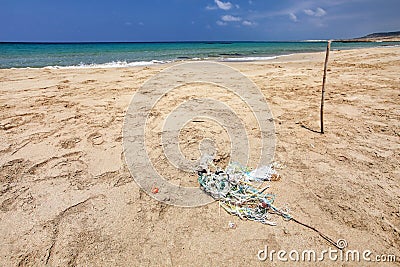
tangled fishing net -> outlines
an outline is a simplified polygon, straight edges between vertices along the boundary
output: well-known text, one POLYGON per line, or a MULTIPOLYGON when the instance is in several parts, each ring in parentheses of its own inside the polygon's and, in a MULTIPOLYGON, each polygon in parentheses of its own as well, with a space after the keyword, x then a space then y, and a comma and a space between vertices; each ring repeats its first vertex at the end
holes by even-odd
POLYGON ((266 192, 270 185, 263 186, 263 182, 267 181, 276 180, 279 176, 276 170, 276 164, 262 167, 252 171, 248 168, 244 167, 237 163, 229 163, 225 170, 213 164, 212 160, 208 157, 200 166, 198 173, 198 181, 202 189, 214 199, 219 201, 220 205, 230 214, 238 216, 242 219, 246 219, 263 223, 269 225, 277 225, 271 219, 271 214, 276 214, 281 216, 288 221, 292 218, 287 211, 276 208, 273 204, 275 199, 275 195, 266 192))
POLYGON ((281 216, 286 220, 290 220, 314 231, 336 248, 342 250, 344 247, 339 243, 342 239, 336 242, 332 239, 314 227, 304 223, 292 217, 287 210, 279 209, 273 205, 275 199, 275 195, 265 192, 270 186, 263 186, 264 182, 279 179, 279 175, 276 170, 278 166, 274 164, 262 167, 252 171, 248 168, 244 167, 237 163, 230 163, 224 170, 213 164, 212 156, 208 156, 203 158, 202 162, 198 170, 198 181, 202 189, 216 200, 218 200, 221 206, 230 214, 238 216, 242 219, 250 220, 260 222, 267 225, 277 225, 271 219, 271 214, 276 214, 281 216))

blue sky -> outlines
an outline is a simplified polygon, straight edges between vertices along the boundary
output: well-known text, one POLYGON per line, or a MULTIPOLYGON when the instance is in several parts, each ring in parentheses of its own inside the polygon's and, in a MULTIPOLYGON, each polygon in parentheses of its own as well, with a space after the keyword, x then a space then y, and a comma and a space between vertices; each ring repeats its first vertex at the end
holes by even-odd
POLYGON ((53 41, 57 42, 70 41, 177 41, 228 40, 291 40, 345 38, 361 36, 373 32, 400 30, 400 0, 321 0, 317 1, 283 0, 113 0, 0 0, 0 41, 53 41))

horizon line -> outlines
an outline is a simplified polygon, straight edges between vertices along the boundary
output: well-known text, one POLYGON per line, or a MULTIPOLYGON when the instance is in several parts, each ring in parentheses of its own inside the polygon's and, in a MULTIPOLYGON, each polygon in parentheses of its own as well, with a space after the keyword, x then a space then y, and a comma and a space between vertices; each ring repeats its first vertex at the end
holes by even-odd
POLYGON ((10 43, 15 44, 84 44, 117 43, 220 43, 224 44, 235 43, 253 43, 276 42, 302 42, 306 41, 321 42, 325 42, 329 40, 335 40, 333 39, 305 39, 301 40, 262 40, 264 41, 258 40, 189 40, 183 41, 185 40, 173 41, 0 41, 0 44, 10 43))

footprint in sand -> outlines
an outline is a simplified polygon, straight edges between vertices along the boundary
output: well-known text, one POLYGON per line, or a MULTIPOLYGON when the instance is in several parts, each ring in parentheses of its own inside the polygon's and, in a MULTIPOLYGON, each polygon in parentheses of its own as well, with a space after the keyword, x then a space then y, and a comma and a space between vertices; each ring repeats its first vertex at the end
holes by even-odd
POLYGON ((69 138, 71 139, 67 139, 60 142, 60 146, 64 149, 70 149, 75 147, 77 143, 78 143, 82 140, 79 138, 69 138))
POLYGON ((65 84, 59 84, 58 86, 57 84, 57 89, 61 90, 62 89, 66 89, 70 88, 70 86, 65 84))
POLYGON ((86 80, 81 83, 84 84, 93 83, 97 81, 98 80, 94 80, 91 79, 87 80, 86 80))
POLYGON ((93 146, 98 145, 100 145, 104 143, 104 140, 102 134, 101 134, 97 132, 93 133, 88 136, 88 141, 91 142, 93 146))
POLYGON ((7 130, 21 126, 28 123, 35 123, 40 122, 44 119, 44 114, 38 113, 23 113, 25 114, 20 114, 9 117, 0 121, 0 130, 7 130))

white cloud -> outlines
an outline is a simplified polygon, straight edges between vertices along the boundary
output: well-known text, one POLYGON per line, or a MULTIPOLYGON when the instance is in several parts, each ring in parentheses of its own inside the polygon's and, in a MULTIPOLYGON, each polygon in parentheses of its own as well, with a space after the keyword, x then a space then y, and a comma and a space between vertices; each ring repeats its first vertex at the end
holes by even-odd
POLYGON ((244 20, 242 23, 242 25, 247 26, 252 26, 257 25, 255 24, 257 23, 246 20, 244 20))
POLYGON ((289 16, 290 20, 294 21, 292 22, 297 22, 298 20, 297 16, 293 13, 289 13, 289 16))
POLYGON ((230 10, 232 7, 233 6, 231 2, 225 2, 218 0, 214 0, 216 4, 218 7, 219 8, 225 10, 230 10))
POLYGON ((312 16, 316 13, 312 10, 310 9, 305 9, 304 12, 306 14, 310 16, 312 16))
POLYGON ((320 17, 326 15, 327 13, 325 10, 319 7, 316 9, 316 11, 315 16, 320 17))
POLYGON ((143 22, 139 22, 138 25, 143 26, 144 26, 144 23, 143 22))
POLYGON ((304 12, 305 14, 310 16, 321 17, 326 15, 328 13, 325 10, 319 7, 314 10, 310 9, 305 9, 304 12))
MULTIPOLYGON (((318 5, 325 7, 323 8, 321 7, 315 6, 317 1, 312 0, 296 1, 292 0, 292 4, 286 6, 286 8, 278 9, 260 10, 256 10, 248 15, 248 19, 255 20, 269 18, 273 18, 277 17, 286 16, 286 17, 291 13, 295 14, 299 22, 300 20, 300 15, 309 13, 313 15, 308 16, 316 16, 317 13, 319 17, 323 17, 330 13, 323 9, 326 7, 338 6, 342 5, 347 4, 350 0, 318 0, 318 5)), ((366 0, 351 0, 352 2, 361 2, 366 0)), ((250 0, 255 3, 255 0, 250 0)))
POLYGON ((241 21, 242 19, 241 17, 237 17, 230 15, 225 15, 221 17, 221 20, 227 22, 234 22, 241 21))
POLYGON ((216 6, 207 5, 205 9, 208 10, 215 10, 219 8, 216 6))
POLYGON ((217 23, 216 24, 219 26, 226 26, 227 24, 228 23, 219 20, 215 22, 217 23))

